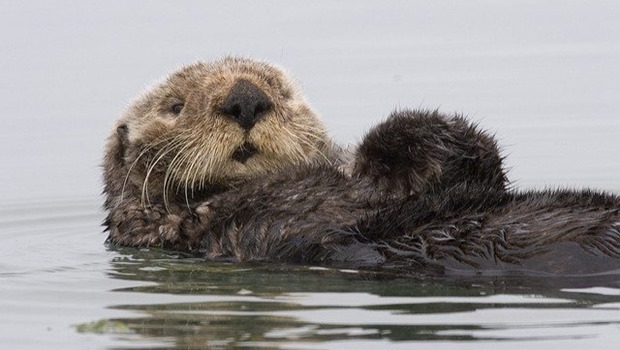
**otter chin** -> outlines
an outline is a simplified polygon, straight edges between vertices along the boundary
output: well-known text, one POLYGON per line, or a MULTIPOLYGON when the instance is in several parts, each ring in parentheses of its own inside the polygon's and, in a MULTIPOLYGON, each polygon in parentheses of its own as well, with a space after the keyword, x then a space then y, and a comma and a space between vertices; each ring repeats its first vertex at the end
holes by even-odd
POLYGON ((366 269, 401 276, 450 275, 499 275, 520 274, 577 276, 620 272, 620 196, 591 190, 519 191, 509 186, 500 150, 492 136, 463 117, 422 110, 399 110, 371 129, 349 153, 335 144, 290 77, 281 69, 267 63, 239 58, 227 58, 210 63, 199 62, 179 69, 135 100, 121 116, 107 142, 103 164, 109 245, 155 247, 186 252, 214 261, 266 261, 366 269))

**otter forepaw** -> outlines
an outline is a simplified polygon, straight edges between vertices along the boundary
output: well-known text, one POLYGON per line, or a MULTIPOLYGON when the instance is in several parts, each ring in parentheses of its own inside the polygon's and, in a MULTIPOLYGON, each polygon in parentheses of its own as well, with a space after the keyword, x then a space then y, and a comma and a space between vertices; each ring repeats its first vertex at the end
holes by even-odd
POLYGON ((173 244, 178 241, 181 235, 180 225, 183 219, 181 216, 174 214, 167 214, 162 223, 158 228, 159 238, 159 242, 165 245, 168 243, 173 244))
POLYGON ((211 218, 213 214, 213 210, 211 206, 211 203, 212 202, 208 201, 203 203, 194 209, 194 213, 198 219, 202 222, 208 222, 210 218, 211 218))
POLYGON ((169 213, 163 206, 153 206, 146 208, 139 205, 132 205, 128 204, 117 208, 111 212, 106 221, 110 233, 107 241, 114 244, 138 247, 172 247, 181 237, 181 224, 183 220, 182 213, 181 215, 169 213))
POLYGON ((438 178, 441 174, 449 152, 443 140, 447 122, 435 113, 412 111, 394 112, 389 118, 369 131, 359 146, 355 154, 355 162, 353 168, 353 175, 369 178, 380 190, 398 196, 406 196, 418 193, 430 182, 438 178))

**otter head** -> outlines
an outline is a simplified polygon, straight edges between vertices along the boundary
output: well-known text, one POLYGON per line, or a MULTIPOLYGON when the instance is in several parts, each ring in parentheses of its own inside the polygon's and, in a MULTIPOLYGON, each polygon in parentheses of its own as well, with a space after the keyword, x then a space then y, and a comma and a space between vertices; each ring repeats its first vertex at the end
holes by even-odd
POLYGON ((156 200, 168 203, 173 197, 189 201, 249 179, 290 166, 328 161, 331 145, 324 127, 307 103, 295 84, 283 70, 266 63, 240 58, 227 58, 211 63, 198 62, 181 68, 133 102, 121 117, 108 141, 104 162, 105 193, 109 196, 105 207, 112 208, 126 196, 140 197, 144 203, 156 200))

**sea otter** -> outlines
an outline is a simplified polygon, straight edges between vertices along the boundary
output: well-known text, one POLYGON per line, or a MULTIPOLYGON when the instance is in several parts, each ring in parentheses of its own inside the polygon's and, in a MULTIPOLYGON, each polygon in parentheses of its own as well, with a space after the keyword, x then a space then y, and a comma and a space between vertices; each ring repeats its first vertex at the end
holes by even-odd
POLYGON ((205 231, 195 229, 188 219, 200 219, 201 225, 225 206, 229 191, 235 190, 241 200, 264 206, 252 192, 257 187, 267 192, 296 198, 299 207, 286 206, 287 210, 299 210, 327 225, 329 218, 340 223, 351 223, 374 212, 375 206, 389 198, 414 196, 428 187, 446 187, 462 181, 485 184, 502 190, 507 181, 501 167, 501 159, 494 140, 460 117, 449 117, 426 111, 396 113, 371 131, 355 153, 346 152, 329 139, 324 127, 290 77, 281 69, 267 63, 238 58, 226 58, 212 63, 199 62, 182 68, 138 98, 121 117, 108 140, 104 159, 105 207, 109 212, 106 221, 110 243, 132 246, 155 246, 186 251, 199 251, 205 231), (325 203, 312 213, 304 208, 315 200, 325 203), (408 151, 395 157, 400 148, 408 151))
POLYGON ((612 194, 570 191, 519 192, 508 188, 499 150, 492 137, 460 116, 447 116, 435 111, 400 110, 372 129, 350 155, 328 138, 326 131, 288 76, 280 69, 266 63, 236 58, 228 58, 212 63, 197 63, 181 69, 137 100, 121 118, 107 143, 104 165, 108 242, 115 245, 158 247, 189 252, 213 260, 242 261, 275 261, 359 268, 408 275, 521 271, 536 273, 571 274, 592 273, 620 269, 620 200, 612 194))

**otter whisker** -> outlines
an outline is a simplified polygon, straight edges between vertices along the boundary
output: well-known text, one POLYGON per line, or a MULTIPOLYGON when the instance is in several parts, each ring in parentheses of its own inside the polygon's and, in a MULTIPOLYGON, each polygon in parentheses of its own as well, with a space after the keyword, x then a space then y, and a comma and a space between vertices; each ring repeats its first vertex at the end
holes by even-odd
POLYGON ((167 141, 167 139, 164 139, 160 140, 155 141, 157 142, 152 142, 147 145, 146 146, 140 153, 132 163, 127 172, 124 179, 121 191, 120 200, 121 201, 123 200, 126 187, 131 173, 136 164, 138 164, 138 163, 144 155, 155 147, 162 143, 167 141))
POLYGON ((149 178, 152 172, 152 171, 162 158, 173 149, 176 140, 173 139, 171 142, 169 142, 156 153, 153 155, 153 159, 147 165, 147 172, 144 179, 142 188, 141 199, 143 205, 146 205, 148 203, 149 207, 151 205, 148 190, 149 178))
MULTIPOLYGON (((175 150, 175 149, 180 143, 179 139, 174 139, 167 144, 159 151, 153 156, 154 160, 149 165, 145 178, 143 185, 142 192, 142 200, 144 204, 145 197, 150 206, 150 201, 148 188, 149 184, 149 179, 153 170, 157 165, 166 155, 175 150)), ((166 196, 165 185, 162 184, 163 189, 163 193, 164 199, 166 196)))
POLYGON ((205 187, 207 182, 207 175, 209 175, 204 173, 213 168, 213 165, 209 165, 214 162, 213 161, 213 157, 209 157, 207 150, 202 150, 202 151, 199 155, 199 157, 203 160, 202 173, 203 171, 202 176, 198 177, 200 178, 199 187, 197 188, 201 189, 205 187), (205 161, 206 159, 207 163, 205 164, 204 160, 205 161))
POLYGON ((188 164, 192 163, 195 156, 195 149, 190 148, 188 152, 184 154, 180 157, 175 165, 174 173, 177 180, 175 191, 178 192, 182 189, 185 197, 185 203, 189 208, 189 199, 188 194, 189 182, 190 174, 188 164))
MULTIPOLYGON (((167 210, 169 210, 169 200, 168 195, 171 177, 178 172, 178 168, 179 169, 184 160, 188 156, 184 152, 190 147, 190 143, 186 143, 181 149, 179 149, 168 166, 165 173, 163 185, 164 189, 164 204, 167 210)), ((183 139, 179 137, 178 140, 179 140, 178 144, 184 144, 183 139)))
POLYGON ((187 153, 182 153, 188 148, 184 148, 179 151, 174 162, 169 168, 169 178, 174 179, 176 184, 175 189, 174 187, 174 192, 178 192, 182 186, 182 181, 185 177, 185 170, 183 165, 189 157, 187 153))
POLYGON ((197 173, 194 169, 199 160, 200 152, 192 152, 190 159, 191 159, 190 165, 186 172, 185 179, 185 184, 184 191, 186 204, 189 208, 189 192, 191 188, 191 194, 193 198, 194 192, 194 186, 196 174, 197 173))
POLYGON ((191 154, 189 166, 186 171, 185 184, 185 188, 186 198, 189 189, 191 189, 191 193, 193 197, 196 178, 198 175, 198 170, 195 169, 201 161, 201 149, 194 148, 191 154))
POLYGON ((193 194, 197 173, 196 167, 200 160, 204 158, 203 154, 208 154, 209 151, 196 146, 199 142, 192 139, 190 134, 183 138, 184 142, 186 145, 177 153, 168 170, 165 181, 168 183, 168 178, 174 175, 178 179, 176 189, 177 192, 183 187, 186 205, 189 207, 189 189, 191 188, 193 194), (184 151, 189 150, 188 153, 184 151))
POLYGON ((319 141, 319 143, 325 142, 324 137, 320 136, 320 130, 316 130, 315 132, 299 131, 299 130, 303 130, 303 124, 301 127, 297 124, 293 124, 298 131, 296 134, 292 134, 297 140, 305 145, 309 148, 314 151, 326 161, 328 165, 333 165, 331 159, 317 146, 317 142, 310 142, 313 141, 319 141), (308 139, 303 139, 299 136, 302 135, 308 139))
POLYGON ((295 146, 291 148, 296 156, 295 158, 294 158, 296 162, 301 162, 307 159, 307 155, 302 148, 301 150, 300 144, 304 144, 308 146, 313 149, 319 151, 307 141, 302 139, 293 133, 292 131, 285 128, 284 130, 292 141, 296 141, 297 142, 290 142, 290 144, 295 146))

